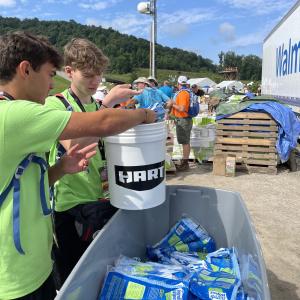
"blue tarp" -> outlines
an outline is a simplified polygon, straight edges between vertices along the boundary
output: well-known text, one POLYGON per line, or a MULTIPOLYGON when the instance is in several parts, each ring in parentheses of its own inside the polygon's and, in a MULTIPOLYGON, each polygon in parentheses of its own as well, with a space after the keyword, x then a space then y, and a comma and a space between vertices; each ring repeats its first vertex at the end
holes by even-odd
MULTIPOLYGON (((271 115, 273 119, 277 122, 278 126, 278 137, 276 145, 277 151, 282 162, 284 162, 288 160, 291 150, 297 146, 297 140, 300 134, 300 123, 291 109, 277 102, 269 101, 268 102, 258 103, 252 104, 242 111, 255 112, 265 112, 271 115)), ((224 114, 223 116, 218 116, 218 120, 219 119, 229 116, 224 114)))

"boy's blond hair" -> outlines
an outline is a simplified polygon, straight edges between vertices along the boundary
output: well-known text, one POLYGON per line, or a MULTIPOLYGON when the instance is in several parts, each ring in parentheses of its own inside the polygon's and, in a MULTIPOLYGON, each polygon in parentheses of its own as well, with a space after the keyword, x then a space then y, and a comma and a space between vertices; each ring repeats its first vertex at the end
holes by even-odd
POLYGON ((71 66, 74 70, 77 69, 82 71, 87 70, 96 74, 102 74, 105 70, 110 60, 103 54, 102 50, 98 48, 95 44, 86 39, 78 38, 73 38, 64 48, 64 62, 65 66, 71 66))

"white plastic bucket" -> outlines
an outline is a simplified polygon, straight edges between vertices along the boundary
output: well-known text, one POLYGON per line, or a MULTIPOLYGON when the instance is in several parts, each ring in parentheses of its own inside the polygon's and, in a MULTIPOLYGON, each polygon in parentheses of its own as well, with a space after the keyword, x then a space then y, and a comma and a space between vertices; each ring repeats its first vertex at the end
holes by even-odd
POLYGON ((105 147, 108 166, 109 189, 111 198, 111 204, 118 208, 130 210, 136 210, 152 208, 161 204, 165 201, 165 168, 166 138, 167 134, 165 122, 160 122, 156 123, 139 125, 118 135, 105 137, 105 147))

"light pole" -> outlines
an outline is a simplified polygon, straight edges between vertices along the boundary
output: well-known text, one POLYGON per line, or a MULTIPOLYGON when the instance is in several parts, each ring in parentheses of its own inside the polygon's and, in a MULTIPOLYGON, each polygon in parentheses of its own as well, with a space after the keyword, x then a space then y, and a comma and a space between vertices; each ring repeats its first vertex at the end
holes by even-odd
POLYGON ((151 0, 148 2, 140 2, 137 7, 137 8, 140 13, 147 14, 152 16, 152 22, 150 32, 150 56, 149 54, 150 60, 150 76, 155 77, 156 77, 155 53, 155 48, 157 37, 157 15, 156 4, 156 0, 151 0))

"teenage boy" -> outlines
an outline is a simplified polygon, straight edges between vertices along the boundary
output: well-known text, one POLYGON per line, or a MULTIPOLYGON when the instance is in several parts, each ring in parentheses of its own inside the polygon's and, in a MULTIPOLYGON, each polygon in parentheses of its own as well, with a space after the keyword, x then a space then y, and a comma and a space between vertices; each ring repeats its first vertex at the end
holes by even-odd
MULTIPOLYGON (((112 206, 107 198, 107 192, 108 186, 103 145, 100 141, 100 152, 97 148, 97 155, 91 158, 89 164, 87 171, 75 174, 65 176, 55 183, 55 213, 54 220, 57 245, 55 249, 55 260, 61 285, 64 282, 92 240, 93 233, 101 229, 104 225, 116 211, 117 209, 112 206)), ((64 65, 65 72, 71 81, 70 87, 55 96, 50 97, 46 99, 46 106, 63 111, 71 110, 78 112, 95 112, 100 108, 93 97, 101 81, 103 73, 108 63, 108 59, 96 45, 86 39, 76 38, 70 41, 64 48, 64 65)), ((80 139, 59 141, 53 145, 50 152, 49 161, 50 165, 55 164, 61 147, 63 151, 67 151, 76 143, 81 147, 94 142, 99 142, 99 138, 82 138, 80 139)), ((110 106, 109 93, 102 102, 102 106, 110 106)))
MULTIPOLYGON (((14 32, 0 36, 0 89, 1 93, 0 110, 0 251, 0 299, 45 300, 53 300, 56 294, 51 274, 52 270, 51 250, 52 246, 52 233, 51 214, 48 189, 54 182, 65 174, 87 169, 87 160, 94 145, 82 150, 71 148, 66 157, 71 163, 66 164, 64 159, 48 170, 45 161, 45 154, 57 140, 75 139, 85 136, 105 136, 119 133, 143 122, 154 122, 156 113, 142 109, 131 111, 108 109, 102 109, 96 112, 84 113, 57 111, 43 105, 46 97, 53 84, 53 76, 61 64, 61 58, 56 49, 45 39, 23 32, 14 32)), ((128 98, 138 93, 124 86, 116 89, 107 104, 111 105, 117 103, 117 98, 128 98)))

